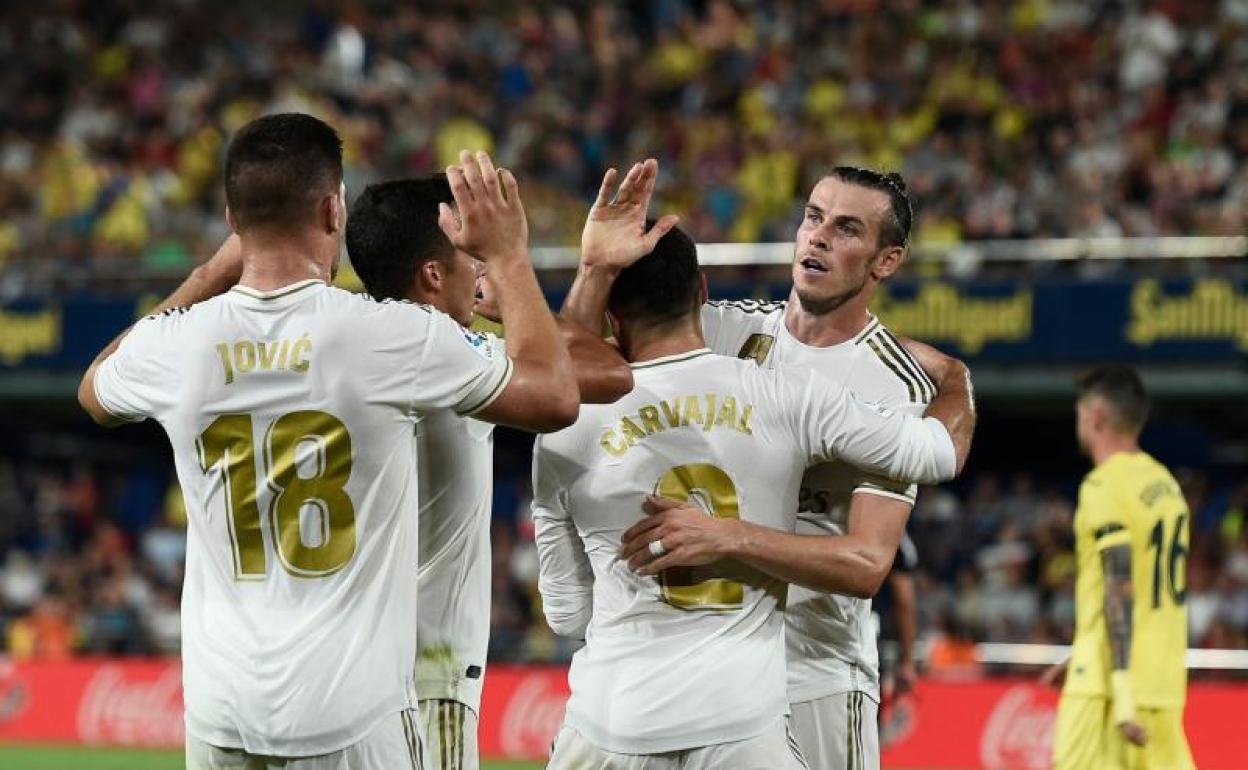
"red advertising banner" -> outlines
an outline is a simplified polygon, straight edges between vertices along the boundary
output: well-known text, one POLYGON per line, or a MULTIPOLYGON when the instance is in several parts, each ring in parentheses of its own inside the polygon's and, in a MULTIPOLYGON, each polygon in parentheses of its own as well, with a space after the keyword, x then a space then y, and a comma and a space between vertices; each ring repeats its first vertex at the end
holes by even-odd
MULTIPOLYGON (((58 663, 0 663, 0 742, 29 742, 175 748, 183 746, 181 671, 176 660, 82 660, 58 663)), ((955 770, 1048 770, 1057 694, 1022 678, 956 682, 922 681, 890 717, 883 767, 955 770)), ((480 755, 489 758, 544 758, 562 722, 568 692, 565 667, 494 666, 487 671, 480 724, 480 755)), ((1248 707, 1248 684, 1193 683, 1190 687, 1184 725, 1200 770, 1241 770, 1248 766, 1248 756, 1238 739, 1248 707)))

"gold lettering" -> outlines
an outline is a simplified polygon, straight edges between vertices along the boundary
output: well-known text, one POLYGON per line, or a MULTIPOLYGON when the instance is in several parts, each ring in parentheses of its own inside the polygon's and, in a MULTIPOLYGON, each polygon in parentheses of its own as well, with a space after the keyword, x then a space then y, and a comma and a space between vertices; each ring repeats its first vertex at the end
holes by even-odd
POLYGON ((282 369, 286 369, 288 365, 290 349, 290 344, 289 340, 282 340, 280 348, 278 368, 282 369))
POLYGON ((665 430, 661 422, 660 422, 658 409, 652 405, 648 405, 639 408, 639 417, 648 436, 665 430))
POLYGON ((617 457, 622 455, 628 450, 629 445, 619 439, 614 429, 607 429, 603 434, 600 441, 602 448, 609 454, 617 457))
POLYGON ((725 425, 731 428, 736 428, 737 420, 737 403, 735 397, 731 396, 726 396, 721 405, 717 416, 715 420, 715 426, 725 425))
POLYGON ((645 432, 634 422, 627 416, 622 418, 620 426, 626 442, 630 447, 635 444, 638 440, 644 439, 646 436, 645 432))
POLYGON ((1137 346, 1146 347, 1159 342, 1190 340, 1230 340, 1241 350, 1248 351, 1248 293, 1239 293, 1231 282, 1220 279, 1204 279, 1196 282, 1188 295, 1166 296, 1157 280, 1147 279, 1135 283, 1130 300, 1131 317, 1126 330, 1127 339, 1137 346))
POLYGON ((256 362, 256 354, 255 345, 249 341, 241 341, 234 344, 234 352, 235 366, 240 373, 246 373, 250 372, 254 369, 256 362))
POLYGON ((234 374, 228 345, 224 343, 216 344, 216 349, 222 362, 224 371, 224 384, 231 384, 234 380, 234 374))
POLYGON ((291 370, 302 373, 308 371, 310 364, 306 357, 310 355, 312 347, 312 343, 306 333, 294 344, 292 351, 292 355, 290 367, 291 370))
POLYGON ((685 398, 684 413, 681 425, 699 424, 703 421, 703 417, 700 400, 697 396, 690 395, 685 398))
POLYGON ((45 310, 31 313, 16 311, 12 312, 0 310, 0 329, 4 330, 0 337, 0 358, 6 365, 17 365, 32 355, 46 355, 54 353, 61 348, 63 332, 60 310, 45 310))
POLYGON ((703 427, 705 432, 709 432, 713 426, 716 413, 717 394, 706 394, 707 406, 703 427))
POLYGON ((752 416, 753 408, 753 404, 746 404, 742 412, 737 428, 741 432, 747 435, 752 435, 752 429, 750 425, 750 420, 752 416))
POLYGON ((671 402, 664 401, 660 403, 665 418, 671 428, 678 428, 681 424, 681 411, 679 398, 671 402))
POLYGON ((1000 298, 970 297, 962 295, 955 286, 944 283, 930 283, 924 285, 912 300, 899 300, 884 292, 878 293, 874 309, 884 324, 898 334, 928 340, 942 340, 956 343, 967 353, 976 354, 989 342, 1011 342, 1029 339, 1032 333, 1033 313, 1033 295, 1031 289, 1021 289, 1012 296, 1000 298))
POLYGON ((265 370, 272 369, 276 359, 279 346, 278 342, 269 342, 259 341, 258 346, 260 367, 265 370))

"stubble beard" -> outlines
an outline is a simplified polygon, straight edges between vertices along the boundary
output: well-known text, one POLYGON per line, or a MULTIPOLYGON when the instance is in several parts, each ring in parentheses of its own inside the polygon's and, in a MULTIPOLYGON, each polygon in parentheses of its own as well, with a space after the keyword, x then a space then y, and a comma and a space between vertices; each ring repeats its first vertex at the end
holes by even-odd
POLYGON ((794 289, 803 312, 816 316, 824 316, 836 310, 862 293, 866 286, 865 277, 857 286, 846 291, 826 297, 819 297, 799 289, 794 289))

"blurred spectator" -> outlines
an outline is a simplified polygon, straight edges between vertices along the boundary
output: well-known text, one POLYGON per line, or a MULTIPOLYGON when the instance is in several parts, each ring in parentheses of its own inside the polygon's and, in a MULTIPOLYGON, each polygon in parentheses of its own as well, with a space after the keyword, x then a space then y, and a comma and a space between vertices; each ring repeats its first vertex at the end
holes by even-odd
POLYGON ((461 149, 490 149, 521 178, 537 243, 572 244, 603 167, 653 155, 663 163, 659 207, 679 212, 694 238, 705 241, 789 239, 800 214, 800 194, 833 162, 863 164, 905 171, 920 204, 916 238, 920 243, 995 238, 1242 233, 1248 223, 1248 55, 1244 3, 1110 3, 875 0, 851 3, 664 2, 632 4, 480 3, 464 8, 391 2, 275 6, 185 0, 174 15, 154 0, 134 0, 104 11, 96 4, 6 4, 0 12, 0 79, 9 98, 0 110, 0 273, 21 291, 106 273, 182 271, 192 255, 208 255, 224 236, 219 162, 230 133, 261 112, 302 109, 332 121, 344 138, 349 192, 375 179, 440 169, 461 149))

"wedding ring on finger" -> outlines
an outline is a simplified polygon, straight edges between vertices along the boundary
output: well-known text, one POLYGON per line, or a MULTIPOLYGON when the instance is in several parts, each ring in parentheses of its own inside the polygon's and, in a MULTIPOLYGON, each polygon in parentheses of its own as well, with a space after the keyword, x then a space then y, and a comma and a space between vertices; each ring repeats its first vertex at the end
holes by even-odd
POLYGON ((663 545, 660 538, 650 542, 648 548, 651 555, 656 559, 663 557, 667 553, 667 549, 663 545))

